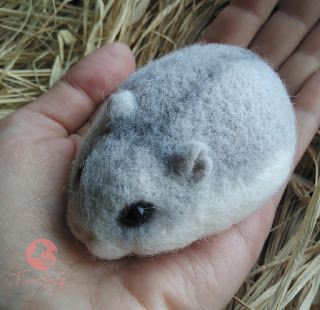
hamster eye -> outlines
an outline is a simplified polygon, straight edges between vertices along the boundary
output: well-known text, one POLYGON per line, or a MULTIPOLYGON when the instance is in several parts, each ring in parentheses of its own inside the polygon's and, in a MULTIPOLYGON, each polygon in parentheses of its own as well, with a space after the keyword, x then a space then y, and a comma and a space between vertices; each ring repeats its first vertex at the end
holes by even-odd
POLYGON ((127 206, 122 210, 121 210, 118 218, 118 222, 119 222, 121 226, 132 227, 138 227, 151 220, 152 217, 155 209, 153 204, 147 202, 141 201, 137 201, 139 202, 132 203, 131 205, 127 206))

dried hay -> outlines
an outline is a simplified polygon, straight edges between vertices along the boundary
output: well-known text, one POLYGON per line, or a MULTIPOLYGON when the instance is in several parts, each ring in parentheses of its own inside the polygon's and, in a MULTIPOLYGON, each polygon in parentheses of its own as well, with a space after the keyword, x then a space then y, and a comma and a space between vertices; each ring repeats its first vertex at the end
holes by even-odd
MULTIPOLYGON (((226 1, 222 0, 161 0, 157 1, 143 0, 90 0, 78 1, 30 0, 25 1, 13 0, 6 1, 0 0, 0 119, 8 114, 37 97, 48 88, 75 63, 82 57, 95 49, 105 42, 121 41, 126 43, 133 49, 139 67, 149 60, 186 44, 193 42, 207 23, 213 18, 226 1)), ((276 215, 274 226, 258 262, 227 309, 309 309, 319 288, 320 280, 320 251, 319 238, 320 226, 317 220, 320 212, 320 200, 319 165, 320 135, 318 134, 296 170, 276 215)))

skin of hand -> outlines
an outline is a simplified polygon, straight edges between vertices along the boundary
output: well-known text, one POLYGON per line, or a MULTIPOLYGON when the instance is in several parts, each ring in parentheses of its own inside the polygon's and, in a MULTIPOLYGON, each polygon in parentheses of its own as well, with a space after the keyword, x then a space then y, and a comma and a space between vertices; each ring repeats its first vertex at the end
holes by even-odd
MULTIPOLYGON (((0 305, 6 309, 164 309, 221 309, 229 302, 256 261, 269 232, 281 192, 252 216, 223 233, 198 242, 178 252, 151 258, 133 258, 110 262, 97 260, 89 255, 82 244, 76 241, 67 228, 65 220, 65 197, 70 165, 85 129, 85 124, 104 98, 114 91, 119 83, 135 69, 134 59, 129 49, 124 44, 114 43, 102 47, 86 57, 71 69, 54 87, 34 101, 4 119, 0 123, 0 273, 0 305), (28 278, 45 277, 43 271, 29 270, 25 259, 25 249, 31 241, 43 237, 54 242, 58 249, 56 265, 45 273, 46 277, 52 279, 64 279, 63 287, 33 284, 17 286, 12 274, 23 269, 28 269, 28 278)), ((320 2, 316 0, 281 0, 278 10, 269 17, 277 2, 273 0, 239 0, 231 2, 202 34, 200 41, 228 43, 251 48, 261 54, 277 69, 294 99, 299 135, 298 147, 295 160, 296 165, 320 125, 320 2)))

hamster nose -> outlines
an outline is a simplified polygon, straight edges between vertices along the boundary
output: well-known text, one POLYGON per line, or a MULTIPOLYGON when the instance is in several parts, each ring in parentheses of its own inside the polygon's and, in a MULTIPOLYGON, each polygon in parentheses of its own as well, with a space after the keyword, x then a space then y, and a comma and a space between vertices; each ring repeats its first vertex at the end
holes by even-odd
POLYGON ((153 204, 151 203, 146 202, 142 201, 139 201, 127 206, 122 210, 121 210, 118 218, 118 222, 119 222, 121 226, 130 227, 138 227, 142 225, 151 220, 155 209, 153 204))

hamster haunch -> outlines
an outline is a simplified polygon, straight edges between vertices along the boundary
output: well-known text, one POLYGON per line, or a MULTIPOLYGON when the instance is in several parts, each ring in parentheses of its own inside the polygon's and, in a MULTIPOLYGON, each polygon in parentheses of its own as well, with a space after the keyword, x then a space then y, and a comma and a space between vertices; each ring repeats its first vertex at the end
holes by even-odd
POLYGON ((151 255, 183 248, 196 240, 222 231, 249 216, 273 196, 289 176, 296 145, 296 130, 295 115, 288 93, 277 73, 258 55, 246 49, 234 46, 215 44, 202 45, 198 44, 184 48, 153 61, 129 76, 105 102, 83 141, 72 168, 67 213, 68 225, 75 236, 84 243, 92 254, 103 259, 115 259, 128 255, 151 255))

